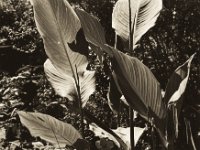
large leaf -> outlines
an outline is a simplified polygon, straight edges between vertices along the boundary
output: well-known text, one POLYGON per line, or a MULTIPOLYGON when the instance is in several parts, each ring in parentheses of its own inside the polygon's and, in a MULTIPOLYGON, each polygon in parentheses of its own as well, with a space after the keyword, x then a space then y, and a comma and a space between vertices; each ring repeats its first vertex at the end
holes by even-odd
MULTIPOLYGON (((48 79, 54 88, 57 93, 58 94, 63 97, 67 97, 70 100, 76 100, 78 96, 75 83, 73 77, 67 74, 62 73, 64 72, 59 72, 53 65, 49 59, 45 62, 44 66, 44 70, 48 79)), ((87 101, 88 101, 89 97, 95 90, 96 85, 95 82, 95 72, 93 71, 84 71, 83 73, 79 74, 79 78, 82 104, 83 108, 85 106, 87 101)))
MULTIPOLYGON (((140 39, 150 28, 154 26, 160 11, 161 11, 162 7, 162 0, 131 0, 131 12, 132 24, 133 36, 133 47, 140 39)), ((118 0, 113 10, 112 19, 112 26, 115 30, 116 32, 123 40, 128 41, 129 37, 129 0, 118 0)))
POLYGON ((31 0, 34 10, 34 16, 37 27, 43 39, 46 53, 50 60, 48 60, 44 65, 46 74, 49 80, 56 91, 59 95, 67 97, 74 100, 77 95, 75 83, 78 84, 78 80, 75 69, 77 68, 77 74, 79 75, 81 91, 81 95, 83 106, 85 105, 89 97, 89 95, 93 93, 95 89, 95 83, 94 72, 89 72, 85 70, 88 64, 87 58, 86 56, 88 48, 88 44, 85 39, 83 32, 81 29, 81 24, 76 14, 72 8, 66 0, 31 0), (77 82, 72 81, 76 79, 77 82))
POLYGON ((155 125, 157 130, 161 136, 163 142, 167 147, 167 143, 165 137, 164 138, 165 132, 165 126, 166 120, 167 108, 164 102, 165 101, 162 101, 160 84, 159 83, 154 76, 148 67, 147 67, 140 61, 137 58, 129 56, 111 47, 109 47, 112 53, 113 63, 112 61, 114 71, 116 74, 119 85, 122 92, 130 106, 135 110, 144 118, 148 121, 152 123, 152 120, 155 125))
POLYGON ((32 3, 34 11, 34 16, 37 27, 38 30, 43 39, 44 44, 46 53, 49 58, 52 62, 55 67, 61 72, 67 73, 68 74, 72 74, 72 69, 71 71, 70 62, 73 68, 75 68, 75 64, 78 68, 78 72, 84 71, 87 65, 87 58, 84 56, 78 53, 74 52, 69 48, 68 43, 72 43, 76 38, 76 33, 80 30, 81 26, 80 22, 76 14, 73 9, 66 0, 32 0, 32 3))
MULTIPOLYGON (((108 132, 104 130, 94 123, 93 123, 89 125, 90 129, 90 130, 94 132, 96 136, 99 136, 101 138, 107 138, 111 140, 119 147, 121 147, 118 145, 120 145, 114 136, 108 132)), ((120 137, 124 142, 127 146, 125 150, 129 150, 130 148, 130 127, 126 128, 120 127, 114 130, 111 130, 120 137)), ((139 139, 143 133, 144 132, 144 128, 134 127, 134 141, 136 145, 139 139)))
POLYGON ((174 135, 178 136, 178 120, 182 105, 187 84, 189 78, 190 70, 191 63, 193 59, 195 54, 193 54, 184 64, 180 66, 174 71, 169 80, 167 85, 165 93, 164 98, 165 103, 168 103, 168 112, 169 110, 168 119, 168 136, 172 136, 174 135))
POLYGON ((39 113, 35 113, 20 111, 17 112, 20 118, 20 120, 23 125, 28 128, 32 136, 39 137, 52 144, 57 147, 65 147, 66 145, 71 146, 79 139, 82 138, 79 132, 71 125, 58 120, 55 118, 45 114, 39 113))

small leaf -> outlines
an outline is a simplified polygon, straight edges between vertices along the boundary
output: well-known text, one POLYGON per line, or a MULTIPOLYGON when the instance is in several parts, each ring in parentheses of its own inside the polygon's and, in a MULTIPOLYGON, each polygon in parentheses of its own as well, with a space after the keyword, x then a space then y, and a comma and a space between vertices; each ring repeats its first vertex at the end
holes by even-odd
POLYGON ((28 128, 32 136, 39 137, 48 142, 53 144, 56 147, 64 147, 67 145, 71 146, 80 138, 82 138, 79 132, 71 125, 58 120, 55 118, 45 114, 39 113, 35 113, 19 111, 16 113, 19 115, 21 123, 26 127, 28 128))
POLYGON ((105 33, 103 28, 96 17, 93 16, 82 10, 77 8, 76 10, 75 8, 75 11, 77 15, 80 20, 81 24, 82 27, 87 41, 95 45, 104 44, 106 43, 105 37, 105 33))

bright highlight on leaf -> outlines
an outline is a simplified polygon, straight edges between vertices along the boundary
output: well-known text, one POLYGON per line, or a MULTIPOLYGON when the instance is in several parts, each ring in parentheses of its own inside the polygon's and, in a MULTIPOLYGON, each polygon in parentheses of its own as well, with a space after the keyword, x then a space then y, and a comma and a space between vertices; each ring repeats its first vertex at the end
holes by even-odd
MULTIPOLYGON (((157 19, 162 8, 162 0, 131 0, 131 12, 132 20, 133 40, 133 46, 137 45, 136 44, 140 39, 148 30, 154 26, 157 19)), ((128 41, 129 39, 129 7, 128 0, 118 0, 113 10, 112 19, 112 26, 115 30, 115 31, 123 40, 128 41)))
POLYGON ((65 147, 66 145, 71 146, 79 139, 82 138, 79 132, 71 125, 67 123, 62 122, 51 116, 44 114, 39 113, 35 113, 20 111, 16 113, 19 115, 21 123, 27 128, 28 128, 32 136, 37 137, 39 137, 48 142, 52 144, 56 147, 65 147))
POLYGON ((77 99, 76 84, 80 83, 81 96, 82 100, 82 106, 84 106, 89 97, 95 90, 95 81, 94 72, 90 72, 86 70, 88 64, 87 57, 81 54, 86 53, 87 47, 76 45, 76 40, 78 40, 77 44, 81 44, 79 37, 82 32, 78 32, 81 28, 81 24, 79 19, 74 10, 66 0, 32 0, 32 4, 34 9, 34 16, 37 27, 38 30, 43 39, 44 44, 46 53, 49 58, 44 65, 46 74, 49 80, 57 93, 62 96, 69 98, 71 100, 77 99), (78 73, 79 77, 76 77, 78 73), (73 50, 69 47, 74 48, 73 50))
MULTIPOLYGON (((67 74, 62 73, 64 72, 59 72, 53 65, 49 59, 45 62, 44 66, 44 70, 46 74, 47 78, 50 82, 57 93, 58 94, 63 97, 67 97, 70 100, 77 100, 77 92, 75 83, 73 77, 67 74)), ((90 95, 95 91, 95 85, 96 87, 95 80, 95 72, 93 71, 86 71, 81 74, 79 74, 79 78, 81 93, 82 106, 84 107, 86 104, 88 100, 90 95)))

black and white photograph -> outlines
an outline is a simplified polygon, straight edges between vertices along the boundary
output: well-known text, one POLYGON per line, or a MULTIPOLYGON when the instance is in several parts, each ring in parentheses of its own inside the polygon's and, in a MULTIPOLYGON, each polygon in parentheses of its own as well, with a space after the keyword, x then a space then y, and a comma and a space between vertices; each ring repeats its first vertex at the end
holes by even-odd
POLYGON ((0 0, 0 150, 200 150, 200 0, 0 0))

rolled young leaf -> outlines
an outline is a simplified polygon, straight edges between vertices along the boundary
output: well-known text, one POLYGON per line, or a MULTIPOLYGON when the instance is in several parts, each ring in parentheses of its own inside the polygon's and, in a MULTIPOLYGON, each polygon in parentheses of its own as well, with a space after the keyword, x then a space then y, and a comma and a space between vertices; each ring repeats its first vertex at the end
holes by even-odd
POLYGON ((168 124, 168 136, 170 137, 174 135, 178 136, 178 120, 182 105, 187 84, 189 78, 190 70, 191 63, 195 55, 194 53, 185 63, 177 68, 171 76, 169 80, 165 91, 164 100, 167 105, 168 102, 168 111, 169 113, 168 118, 168 122, 171 122, 169 123, 168 124), (174 133, 172 132, 173 130, 174 132, 174 133))
POLYGON ((30 132, 32 136, 39 137, 48 142, 53 144, 56 147, 65 147, 66 145, 71 146, 79 139, 82 138, 79 132, 71 125, 58 120, 52 116, 40 113, 35 113, 20 111, 16 112, 19 116, 21 122, 30 132))
MULTIPOLYGON (((131 0, 131 14, 132 20, 133 40, 133 48, 134 48, 136 44, 140 39, 150 28, 154 26, 157 19, 162 8, 162 0, 131 0)), ((112 19, 112 26, 115 30, 115 31, 124 41, 128 41, 129 39, 129 5, 128 0, 118 0, 113 10, 112 19)))

